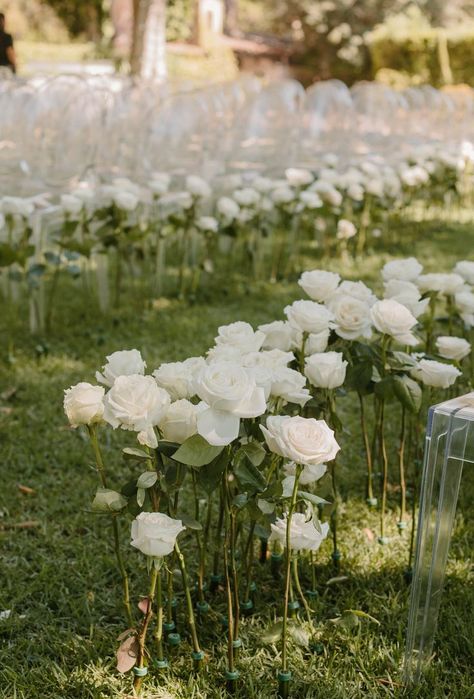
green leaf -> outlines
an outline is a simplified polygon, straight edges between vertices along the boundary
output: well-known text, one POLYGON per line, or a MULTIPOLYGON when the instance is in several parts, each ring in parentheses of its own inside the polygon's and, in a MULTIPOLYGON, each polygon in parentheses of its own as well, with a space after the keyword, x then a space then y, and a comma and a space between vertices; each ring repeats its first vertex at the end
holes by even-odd
POLYGON ((145 489, 150 488, 157 482, 158 478, 158 474, 154 471, 146 471, 140 475, 137 481, 137 487, 140 489, 145 489))
POLYGON ((263 643, 270 644, 276 644, 282 636, 283 623, 280 621, 271 625, 263 634, 261 639, 263 643))
POLYGON ((266 456, 266 452, 263 446, 257 441, 251 441, 247 443, 242 445, 241 449, 245 454, 251 463, 256 467, 260 466, 266 456))
POLYGON ((375 394, 381 398, 386 399, 393 397, 394 393, 394 385, 393 376, 389 376, 382 379, 375 384, 375 394))
POLYGON ((192 518, 187 515, 183 515, 181 514, 177 516, 177 519, 181 519, 181 520, 186 528, 191 529, 197 531, 201 531, 203 528, 201 524, 196 520, 192 518))
POLYGON ((228 462, 228 458, 227 454, 224 450, 218 457, 208 464, 204 466, 197 471, 197 481, 200 487, 209 495, 217 489, 221 481, 225 469, 228 462))
POLYGON ((246 493, 240 493, 234 497, 232 501, 232 505, 238 509, 242 509, 243 508, 247 505, 248 501, 248 497, 246 493))
POLYGON ((136 496, 137 504, 141 507, 142 507, 145 501, 146 494, 146 490, 144 488, 138 487, 137 490, 136 496))
POLYGON ((298 491, 298 496, 307 501, 315 505, 328 505, 332 503, 318 496, 308 492, 304 491, 298 491))
POLYGON ((157 451, 161 454, 163 454, 167 457, 171 458, 176 451, 180 445, 177 443, 165 440, 159 440, 157 451))
POLYGON ((366 360, 364 361, 359 361, 353 365, 349 365, 347 368, 345 385, 348 390, 355 390, 361 393, 365 393, 369 387, 372 381, 372 370, 373 366, 371 361, 366 360))
POLYGON ((234 458, 233 467, 234 473, 242 488, 251 490, 253 492, 263 492, 266 488, 266 480, 263 475, 259 470, 249 459, 245 451, 241 447, 237 452, 234 458))
POLYGON ((135 460, 150 460, 152 457, 145 451, 138 448, 130 448, 128 447, 123 449, 123 454, 126 459, 135 460))
POLYGON ((410 412, 414 414, 418 413, 421 407, 422 397, 422 390, 416 381, 405 375, 401 376, 398 375, 394 377, 393 384, 394 392, 397 398, 404 407, 410 412))
POLYGON ((349 613, 357 616, 358 617, 366 619, 372 621, 378 625, 380 626, 381 622, 374 617, 367 613, 362 611, 363 610, 357 610, 349 609, 344 612, 345 613, 349 613))
POLYGON ((102 488, 98 488, 92 504, 92 510, 95 512, 118 512, 127 506, 128 499, 118 492, 110 489, 102 488))
POLYGON ((201 467, 207 465, 223 451, 224 446, 214 446, 209 444, 204 438, 199 435, 194 435, 185 441, 173 455, 173 459, 186 465, 197 467, 201 467))

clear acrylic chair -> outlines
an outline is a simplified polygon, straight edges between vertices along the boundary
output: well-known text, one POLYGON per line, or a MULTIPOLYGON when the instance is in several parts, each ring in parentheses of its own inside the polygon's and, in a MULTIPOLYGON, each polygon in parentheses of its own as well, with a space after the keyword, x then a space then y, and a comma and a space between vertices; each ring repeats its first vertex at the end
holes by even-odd
POLYGON ((474 392, 431 407, 428 416, 421 491, 415 562, 410 603, 404 671, 404 682, 409 685, 419 682, 431 658, 439 611, 451 537, 464 464, 472 465, 474 461, 474 392))

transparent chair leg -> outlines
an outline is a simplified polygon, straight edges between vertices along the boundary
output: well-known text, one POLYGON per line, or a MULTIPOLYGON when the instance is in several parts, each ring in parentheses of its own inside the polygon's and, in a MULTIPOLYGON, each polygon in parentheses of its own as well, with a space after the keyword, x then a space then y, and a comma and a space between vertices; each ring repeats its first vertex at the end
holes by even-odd
POLYGON ((436 630, 450 543, 464 463, 474 463, 474 393, 433 407, 429 414, 423 469, 415 562, 410 603, 404 671, 404 683, 409 684, 418 683, 431 658, 436 630))

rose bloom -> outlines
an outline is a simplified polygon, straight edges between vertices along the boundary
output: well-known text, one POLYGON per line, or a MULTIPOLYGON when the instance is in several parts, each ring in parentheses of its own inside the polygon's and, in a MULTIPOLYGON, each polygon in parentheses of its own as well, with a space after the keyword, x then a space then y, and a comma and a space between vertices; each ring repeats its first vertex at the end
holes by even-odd
POLYGON ((251 352, 242 357, 242 365, 248 368, 260 366, 267 367, 271 369, 277 369, 282 367, 286 367, 289 363, 295 359, 293 352, 287 352, 277 349, 255 352, 251 352))
POLYGON ((175 520, 163 513, 157 512, 141 512, 132 523, 131 530, 131 545, 138 549, 145 555, 157 558, 165 556, 171 553, 174 549, 177 537, 185 528, 181 520, 175 520))
POLYGON ((317 465, 334 459, 340 448, 335 438, 334 433, 328 426, 325 421, 312 418, 281 416, 272 416, 267 418, 266 426, 261 426, 267 445, 272 452, 302 465, 308 464, 317 465))
POLYGON ((215 338, 216 345, 229 345, 238 349, 242 353, 257 351, 261 348, 265 339, 265 334, 261 331, 255 331, 249 323, 239 321, 226 325, 218 327, 218 334, 215 338))
POLYGON ((206 408, 204 404, 195 405, 185 399, 180 399, 171 404, 159 424, 160 429, 165 440, 181 444, 187 439, 197 433, 197 416, 199 412, 206 408))
MULTIPOLYGON (((304 485, 312 484, 321 479, 325 474, 327 470, 326 464, 305 464, 300 473, 299 480, 299 484, 304 485)), ((289 462, 284 465, 284 471, 287 477, 295 477, 296 475, 297 464, 294 462, 289 462)))
POLYGON ((436 346, 439 354, 444 358, 459 361, 468 356, 471 350, 471 346, 469 342, 463 338, 446 336, 439 336, 436 341, 436 346))
POLYGON ((80 425, 90 425, 101 421, 104 413, 104 401, 105 388, 98 386, 94 386, 86 382, 81 382, 64 391, 64 410, 72 427, 76 427, 80 425))
POLYGON ((257 386, 255 379, 241 366, 232 362, 215 362, 202 370, 196 380, 196 394, 209 406, 197 415, 198 433, 211 444, 216 446, 229 444, 239 435, 240 418, 257 417, 265 412, 266 408, 265 391, 261 386, 257 386))
POLYGON ((331 351, 330 352, 316 353, 306 358, 305 367, 305 374, 313 386, 328 389, 335 389, 343 384, 346 376, 346 369, 348 362, 343 359, 342 353, 331 351))
POLYGON ((256 206, 260 200, 261 196, 260 193, 251 187, 246 187, 244 188, 235 190, 232 196, 235 201, 238 205, 248 207, 256 206))
POLYGON ((69 194, 62 194, 60 200, 60 205, 64 212, 71 215, 77 215, 82 211, 84 203, 81 199, 73 195, 69 194))
POLYGON ((239 215, 240 209, 239 205, 232 199, 228 197, 221 197, 218 201, 216 206, 218 213, 222 215, 229 222, 235 219, 239 215))
POLYGON ((290 324, 303 332, 316 333, 327 330, 333 318, 333 314, 324 306, 313 301, 307 300, 299 300, 288 306, 284 310, 290 324))
POLYGON ((385 282, 394 279, 404 281, 416 281, 419 276, 423 271, 423 267, 415 257, 409 257, 411 258, 393 260, 385 264, 382 270, 382 277, 385 282))
POLYGON ((205 232, 209 232, 216 233, 218 230, 218 221, 214 217, 210 216, 200 216, 196 222, 196 225, 198 229, 205 232))
POLYGON ((414 345, 419 342, 411 332, 411 330, 417 323, 416 319, 405 306, 392 299, 385 299, 375 303, 371 310, 371 315, 372 321, 377 330, 382 333, 390 336, 402 344, 410 345, 414 345))
POLYGON ((309 333, 307 336, 304 348, 305 355, 309 355, 317 353, 324 352, 327 348, 329 339, 330 331, 328 327, 327 329, 322 331, 318 333, 309 333))
POLYGON ((327 305, 334 317, 334 327, 336 334, 345 339, 350 340, 354 340, 361 337, 370 338, 372 333, 371 326, 370 306, 366 302, 348 295, 336 293, 328 300, 327 305))
POLYGON ((474 326, 474 294, 470 291, 465 291, 455 294, 455 303, 457 310, 458 310, 465 325, 469 328, 474 326))
POLYGON ((345 219, 339 219, 337 226, 337 239, 341 240, 345 240, 349 239, 353 237, 357 234, 357 229, 354 224, 350 221, 345 219))
POLYGON ((371 307, 377 299, 375 295, 369 287, 361 281, 356 282, 347 280, 343 280, 336 291, 331 296, 328 300, 329 301, 333 298, 339 295, 344 296, 350 296, 354 298, 365 302, 371 307))
POLYGON ((417 286, 411 282, 393 279, 385 283, 385 291, 384 296, 388 299, 394 299, 409 309, 409 310, 416 319, 425 312, 429 304, 429 298, 425 299, 421 299, 421 295, 417 286))
POLYGON ((122 190, 115 190, 112 194, 112 199, 114 204, 119 208, 125 211, 130 212, 134 211, 137 207, 139 200, 137 196, 133 193, 128 191, 122 190))
POLYGON ((304 190, 299 193, 299 199, 302 209, 315 209, 323 207, 323 202, 317 193, 310 191, 304 190))
POLYGON ((137 349, 128 350, 116 351, 110 355, 106 356, 107 362, 102 368, 102 373, 96 371, 96 380, 101 383, 109 387, 113 385, 118 376, 123 376, 135 374, 144 375, 146 364, 142 358, 141 354, 137 349))
POLYGON ((198 176, 193 175, 189 175, 186 179, 185 187, 188 192, 195 197, 208 198, 211 194, 211 189, 208 183, 202 178, 198 176))
POLYGON ((158 387, 154 378, 150 376, 137 375, 119 376, 105 397, 104 419, 115 429, 120 426, 122 429, 140 432, 158 424, 164 416, 171 402, 169 394, 162 388, 158 387))
POLYGON ((456 380, 462 373, 456 368, 451 365, 432 360, 421 359, 416 366, 411 372, 414 377, 421 381, 424 385, 439 388, 447 388, 454 384, 456 380))
MULTIPOLYGON (((312 520, 306 521, 306 517, 304 513, 294 513, 291 520, 290 531, 290 545, 291 549, 297 551, 301 550, 314 551, 318 550, 323 540, 327 537, 329 530, 329 525, 327 522, 320 525, 320 532, 315 526, 312 520)), ((271 524, 271 533, 268 541, 277 541, 286 547, 287 515, 283 518, 280 518, 271 524)))
POLYGON ((309 170, 297 168, 288 168, 285 172, 286 179, 291 186, 296 187, 301 187, 309 184, 314 181, 314 176, 309 170))
POLYGON ((464 279, 458 274, 452 273, 432 273, 419 276, 417 284, 422 293, 430 291, 435 291, 445 295, 454 295, 457 293, 462 291, 465 287, 464 279))
POLYGON ((297 404, 302 407, 310 400, 311 396, 306 386, 306 378, 298 371, 285 367, 274 368, 271 386, 271 395, 277 398, 281 398, 288 402, 297 404))
POLYGON ((286 352, 301 345, 302 339, 301 331, 297 330, 287 321, 275 321, 258 326, 258 330, 264 333, 265 337, 262 347, 269 350, 276 349, 286 352))
POLYGON ((463 260, 457 262, 454 268, 454 272, 459 275, 469 284, 474 285, 474 261, 463 260))
POLYGON ((322 270, 304 271, 298 282, 299 285, 312 300, 319 302, 325 302, 338 287, 340 280, 340 276, 335 273, 322 270))
POLYGON ((195 395, 194 382, 196 377, 200 371, 206 364, 204 358, 200 357, 191 357, 181 362, 163 363, 158 369, 153 372, 153 376, 159 386, 165 389, 169 394, 172 400, 176 400, 186 398, 190 398, 195 395))
POLYGON ((6 196, 1 199, 1 209, 4 214, 18 215, 27 218, 34 212, 34 205, 31 200, 19 197, 6 196))

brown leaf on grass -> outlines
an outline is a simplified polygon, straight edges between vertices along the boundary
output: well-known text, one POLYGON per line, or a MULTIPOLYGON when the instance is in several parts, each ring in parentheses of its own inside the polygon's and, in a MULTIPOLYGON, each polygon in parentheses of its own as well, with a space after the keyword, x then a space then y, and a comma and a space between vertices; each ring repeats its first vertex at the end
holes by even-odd
POLYGON ((35 494, 36 491, 33 489, 31 487, 20 484, 17 485, 19 491, 23 494, 28 495, 35 494))
POLYGON ((126 673, 134 667, 136 663, 138 654, 139 646, 138 642, 135 636, 131 635, 122 642, 117 651, 117 672, 126 673))
POLYGON ((375 538, 374 532, 371 529, 367 528, 363 528, 362 530, 363 532, 366 536, 369 541, 373 541, 375 538))
POLYGON ((10 415, 13 411, 13 409, 12 407, 4 406, 0 406, 0 414, 6 415, 10 415))
POLYGON ((133 628, 128 628, 117 636, 117 640, 121 641, 135 632, 135 629, 133 628))
POLYGON ((10 523, 0 524, 0 530, 21 529, 32 529, 41 526, 41 521, 35 521, 31 520, 31 521, 20 522, 14 523, 10 523))
POLYGON ((8 401, 9 400, 14 396, 18 389, 17 387, 11 386, 4 390, 0 395, 0 399, 4 401, 8 401))
POLYGON ((141 599, 138 605, 139 610, 144 614, 146 614, 148 610, 148 607, 149 601, 148 597, 143 597, 145 598, 141 599))

